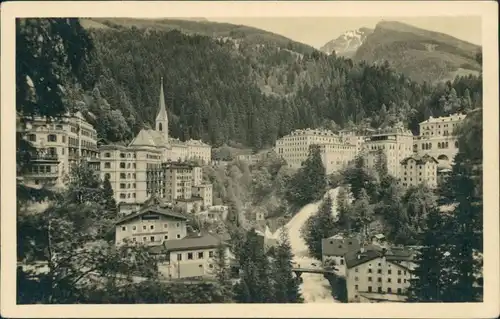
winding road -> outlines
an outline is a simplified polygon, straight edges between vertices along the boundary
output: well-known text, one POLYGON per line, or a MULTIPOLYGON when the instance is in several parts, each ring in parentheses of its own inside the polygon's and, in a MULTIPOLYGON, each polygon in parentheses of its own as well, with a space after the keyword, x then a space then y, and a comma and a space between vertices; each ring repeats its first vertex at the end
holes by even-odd
MULTIPOLYGON (((310 216, 317 212, 322 200, 318 202, 306 205, 285 225, 288 230, 291 245, 294 256, 294 261, 298 267, 309 268, 315 265, 320 266, 322 262, 308 256, 308 249, 305 242, 301 236, 301 228, 310 216)), ((323 303, 338 302, 332 298, 329 282, 324 278, 322 274, 317 274, 303 273, 302 276, 303 281, 300 287, 305 303, 323 303)), ((325 198, 329 194, 333 201, 332 210, 332 214, 336 216, 336 201, 339 188, 331 190, 325 194, 325 198)), ((277 238, 281 230, 277 230, 272 236, 277 238)))

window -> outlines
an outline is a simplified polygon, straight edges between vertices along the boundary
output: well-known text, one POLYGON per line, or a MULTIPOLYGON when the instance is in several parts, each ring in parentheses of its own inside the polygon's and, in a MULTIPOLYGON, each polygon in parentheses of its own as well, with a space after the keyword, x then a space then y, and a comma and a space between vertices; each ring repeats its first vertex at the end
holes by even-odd
POLYGON ((147 228, 147 226, 145 225, 143 225, 143 230, 146 230, 147 228))
POLYGON ((124 162, 120 162, 120 168, 124 169, 125 167, 125 163, 124 162))
POLYGON ((371 282, 372 281, 372 277, 368 277, 368 281, 371 282))
POLYGON ((122 226, 122 231, 126 231, 126 226, 122 226))
POLYGON ((401 294, 402 293, 402 289, 401 288, 397 288, 397 294, 401 294))
POLYGON ((355 268, 355 272, 358 272, 358 268, 355 268))
POLYGON ((389 276, 392 272, 392 270, 389 269, 388 272, 389 276))
POLYGON ((194 259, 193 258, 193 253, 188 253, 187 255, 187 259, 190 260, 194 259))
POLYGON ((358 290, 359 288, 359 286, 357 285, 355 285, 355 289, 358 290))
POLYGON ((380 270, 379 268, 377 271, 378 274, 381 274, 382 272, 381 268, 380 270))
POLYGON ((355 277, 354 280, 357 281, 358 281, 358 277, 355 277))
POLYGON ((214 252, 213 251, 209 251, 209 255, 210 259, 212 257, 214 257, 214 252))
POLYGON ((143 237, 143 242, 146 242, 147 241, 147 237, 143 237))
POLYGON ((372 286, 368 286, 368 292, 372 292, 372 286))
POLYGON ((199 252, 198 255, 198 259, 203 259, 204 257, 204 253, 203 252, 199 252))
POLYGON ((168 235, 165 235, 164 238, 166 240, 168 240, 168 235))
POLYGON ((151 242, 154 242, 155 240, 155 236, 151 236, 150 238, 151 242))
POLYGON ((176 223, 176 227, 180 227, 180 223, 176 223))
POLYGON ((105 158, 109 158, 110 157, 110 153, 108 152, 107 151, 104 155, 105 158))
POLYGON ((382 293, 382 287, 378 287, 377 291, 379 292, 377 293, 382 293))
POLYGON ((180 239, 181 235, 180 237, 180 234, 177 234, 176 237, 178 239, 180 239))
POLYGON ((150 229, 153 230, 154 230, 154 225, 150 225, 150 229))
POLYGON ((164 228, 168 228, 168 223, 165 223, 164 226, 164 228))
POLYGON ((340 261, 341 266, 342 265, 344 265, 344 260, 342 258, 340 261))
POLYGON ((389 286, 387 289, 387 293, 392 293, 392 290, 389 286))
POLYGON ((401 275, 401 270, 398 270, 397 274, 400 275, 401 275))
POLYGON ((180 261, 182 260, 182 254, 177 254, 177 260, 180 261))
POLYGON ((380 277, 379 276, 377 281, 379 282, 382 282, 382 278, 380 277))
POLYGON ((138 228, 135 226, 136 225, 132 226, 132 230, 134 230, 134 231, 138 228))
POLYGON ((36 135, 34 134, 29 134, 28 136, 28 140, 33 142, 36 141, 36 135))
POLYGON ((388 278, 387 282, 390 283, 391 283, 391 278, 388 278))
POLYGON ((126 184, 124 183, 120 183, 120 188, 122 189, 126 188, 126 184))
POLYGON ((47 141, 50 142, 57 142, 57 136, 53 134, 49 134, 47 138, 47 141))
POLYGON ((104 168, 110 168, 110 162, 105 162, 104 164, 104 168))
POLYGON ((372 273, 372 269, 370 267, 368 270, 368 273, 372 273))
POLYGON ((120 173, 120 179, 126 179, 126 174, 124 173, 120 173))
POLYGON ((120 193, 120 197, 121 199, 125 199, 126 198, 126 194, 124 193, 120 193))
POLYGON ((399 277, 397 280, 398 283, 401 283, 401 279, 399 277))

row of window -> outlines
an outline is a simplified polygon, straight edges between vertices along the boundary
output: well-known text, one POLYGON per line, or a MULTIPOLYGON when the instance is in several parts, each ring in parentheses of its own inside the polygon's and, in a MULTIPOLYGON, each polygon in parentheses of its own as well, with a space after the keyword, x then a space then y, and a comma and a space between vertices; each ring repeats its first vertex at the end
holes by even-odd
MULTIPOLYGON (((154 224, 151 225, 149 225, 149 229, 152 230, 156 229, 154 224)), ((137 229, 137 225, 133 225, 132 227, 131 225, 132 231, 136 231, 137 229)), ((163 226, 164 229, 166 229, 170 226, 169 225, 168 223, 164 223, 163 226)), ((146 230, 148 229, 148 225, 142 225, 142 230, 146 230)), ((127 226, 122 226, 121 229, 123 231, 127 231, 127 226)), ((178 221, 175 225, 176 228, 178 228, 180 227, 180 223, 178 221)))
MULTIPOLYGON (((188 253, 187 254, 187 260, 193 260, 194 258, 194 253, 190 252, 188 253)), ((198 252, 197 255, 198 259, 204 259, 204 252, 198 252)), ((182 261, 182 254, 180 253, 178 254, 177 255, 177 259, 178 261, 182 261)), ((209 258, 213 258, 214 257, 214 253, 213 251, 209 251, 209 258)))
MULTIPOLYGON (((378 269, 377 272, 378 274, 382 274, 382 269, 378 269)), ((369 267, 367 273, 372 273, 372 269, 370 268, 369 267)), ((400 271, 399 269, 397 272, 398 275, 401 275, 402 273, 401 269, 400 271)), ((388 269, 388 274, 392 274, 392 270, 390 269, 388 269)), ((357 268, 355 268, 355 272, 359 272, 359 269, 357 268)), ((408 273, 405 271, 403 273, 405 275, 408 273)), ((378 265, 381 266, 381 264, 378 265)))
MULTIPOLYGON (((379 277, 377 278, 377 282, 381 283, 383 278, 379 277)), ((390 283, 392 282, 392 278, 387 278, 387 282, 390 283)), ((398 278, 397 281, 397 283, 402 283, 402 279, 400 278, 398 278)), ((372 277, 367 277, 368 281, 371 282, 372 282, 372 277)), ((360 278, 356 277, 354 279, 356 282, 360 280, 358 279, 360 278)), ((407 279, 403 279, 403 282, 406 283, 407 281, 407 279)))
MULTIPOLYGON (((382 293, 384 292, 382 288, 383 287, 378 287, 377 290, 378 293, 382 293)), ((392 293, 392 289, 391 287, 387 287, 387 293, 392 293)), ((402 294, 402 290, 401 288, 397 288, 397 294, 402 294)), ((368 286, 368 292, 373 292, 372 286, 368 286)), ((358 285, 355 285, 355 289, 358 290, 360 290, 359 289, 358 285)), ((359 296, 355 295, 355 299, 356 298, 359 296)))

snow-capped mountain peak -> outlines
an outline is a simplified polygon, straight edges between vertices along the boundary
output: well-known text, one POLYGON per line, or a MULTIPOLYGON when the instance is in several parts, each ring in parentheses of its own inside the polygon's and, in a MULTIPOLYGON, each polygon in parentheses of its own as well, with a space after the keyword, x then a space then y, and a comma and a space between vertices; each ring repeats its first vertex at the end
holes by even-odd
POLYGON ((351 57, 356 51, 363 43, 367 36, 373 32, 373 29, 363 28, 358 29, 346 31, 335 39, 328 42, 319 49, 327 54, 331 54, 334 50, 337 55, 346 56, 351 57))

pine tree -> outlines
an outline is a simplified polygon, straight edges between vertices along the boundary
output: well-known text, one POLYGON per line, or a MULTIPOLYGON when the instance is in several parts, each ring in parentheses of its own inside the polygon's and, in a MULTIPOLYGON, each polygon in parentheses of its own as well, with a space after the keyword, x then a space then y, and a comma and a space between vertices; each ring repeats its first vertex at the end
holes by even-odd
POLYGON ((103 187, 104 207, 105 207, 108 212, 109 210, 110 214, 112 214, 117 212, 117 207, 116 202, 114 198, 114 193, 108 175, 106 175, 102 185, 103 187))
POLYGON ((215 277, 219 286, 221 297, 223 303, 231 302, 233 299, 233 289, 230 276, 230 272, 228 262, 228 258, 225 245, 221 244, 216 248, 214 259, 215 277))
POLYGON ((369 224, 373 221, 374 217, 374 211, 370 203, 369 198, 365 189, 362 189, 360 193, 359 197, 354 203, 353 209, 355 218, 356 229, 361 232, 362 235, 365 241, 368 239, 368 234, 369 224))
POLYGON ((378 175, 380 180, 386 176, 388 175, 387 159, 387 155, 385 154, 384 150, 380 149, 378 149, 376 154, 375 165, 375 171, 376 171, 378 175))
POLYGON ((443 232, 445 228, 443 217, 440 213, 437 208, 433 208, 427 215, 425 228, 422 234, 421 245, 422 247, 417 254, 415 259, 416 267, 411 271, 412 277, 410 281, 410 287, 408 291, 408 300, 415 302, 438 302, 443 301, 443 289, 445 289, 446 281, 445 277, 446 273, 443 267, 443 256, 446 251, 447 244, 443 232))
POLYGON ((274 260, 273 274, 274 284, 274 302, 281 303, 300 303, 304 301, 299 290, 299 286, 297 281, 292 274, 292 262, 293 256, 287 230, 286 228, 282 228, 280 235, 280 240, 274 252, 275 259, 274 260))

